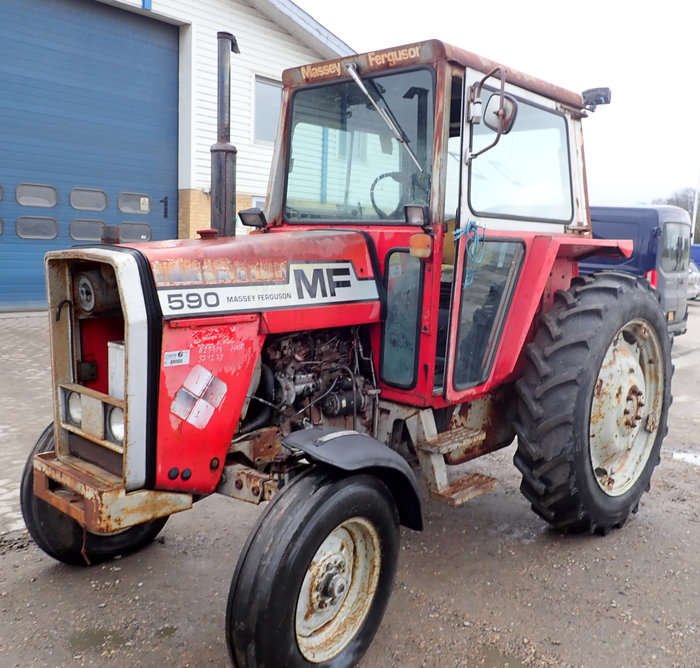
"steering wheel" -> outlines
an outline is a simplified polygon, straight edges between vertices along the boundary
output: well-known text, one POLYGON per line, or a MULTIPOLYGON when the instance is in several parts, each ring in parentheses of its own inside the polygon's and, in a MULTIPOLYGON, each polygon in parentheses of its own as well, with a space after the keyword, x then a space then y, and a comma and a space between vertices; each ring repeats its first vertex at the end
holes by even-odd
POLYGON ((407 176, 400 172, 386 172, 377 176, 373 181, 370 188, 370 199, 373 207, 380 219, 388 219, 397 217, 404 207, 399 196, 399 202, 395 209, 389 213, 386 212, 379 207, 375 199, 375 189, 379 182, 386 178, 391 178, 401 186, 407 185, 407 176))

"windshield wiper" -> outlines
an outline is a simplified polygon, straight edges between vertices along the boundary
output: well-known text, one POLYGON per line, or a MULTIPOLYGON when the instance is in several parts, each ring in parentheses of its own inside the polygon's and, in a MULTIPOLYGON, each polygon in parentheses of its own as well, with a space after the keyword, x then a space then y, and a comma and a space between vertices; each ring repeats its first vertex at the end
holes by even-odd
POLYGON ((377 102, 367 89, 358 74, 354 63, 351 63, 346 66, 351 77, 379 114, 397 141, 403 145, 411 158, 420 172, 424 171, 413 151, 409 145, 406 135, 392 116, 387 110, 379 106, 377 102))

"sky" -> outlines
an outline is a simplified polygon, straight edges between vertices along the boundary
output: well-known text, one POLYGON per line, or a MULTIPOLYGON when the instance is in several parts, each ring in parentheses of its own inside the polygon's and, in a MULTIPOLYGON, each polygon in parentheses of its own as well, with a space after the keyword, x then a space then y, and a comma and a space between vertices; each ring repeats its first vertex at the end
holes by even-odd
POLYGON ((612 89, 612 104, 599 108, 584 121, 584 142, 590 203, 596 205, 634 205, 668 197, 677 189, 696 188, 700 179, 700 4, 695 0, 667 0, 663 2, 618 0, 587 0, 581 3, 562 0, 502 0, 498 2, 446 0, 354 0, 342 3, 325 0, 294 0, 297 5, 359 53, 434 38, 441 40, 579 93, 588 88, 606 86, 612 89))

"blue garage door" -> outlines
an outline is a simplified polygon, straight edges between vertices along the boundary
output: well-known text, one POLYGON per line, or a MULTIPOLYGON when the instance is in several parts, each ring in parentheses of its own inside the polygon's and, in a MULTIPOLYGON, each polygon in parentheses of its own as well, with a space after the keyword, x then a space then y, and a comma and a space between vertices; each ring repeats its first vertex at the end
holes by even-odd
POLYGON ((177 235, 178 29, 174 26, 89 0, 2 0, 0 7, 0 311, 44 308, 43 254, 49 250, 98 241, 105 225, 119 225, 122 241, 173 238, 177 235))

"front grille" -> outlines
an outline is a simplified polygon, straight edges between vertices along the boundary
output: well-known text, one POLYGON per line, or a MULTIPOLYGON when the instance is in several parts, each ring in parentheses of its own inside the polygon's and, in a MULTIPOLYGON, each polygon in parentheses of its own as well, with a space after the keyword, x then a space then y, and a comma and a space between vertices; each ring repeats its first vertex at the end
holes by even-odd
POLYGON ((112 474, 121 478, 123 474, 122 470, 123 466, 123 455, 108 449, 98 444, 88 440, 76 434, 69 433, 68 438, 69 453, 74 456, 96 465, 112 474))

